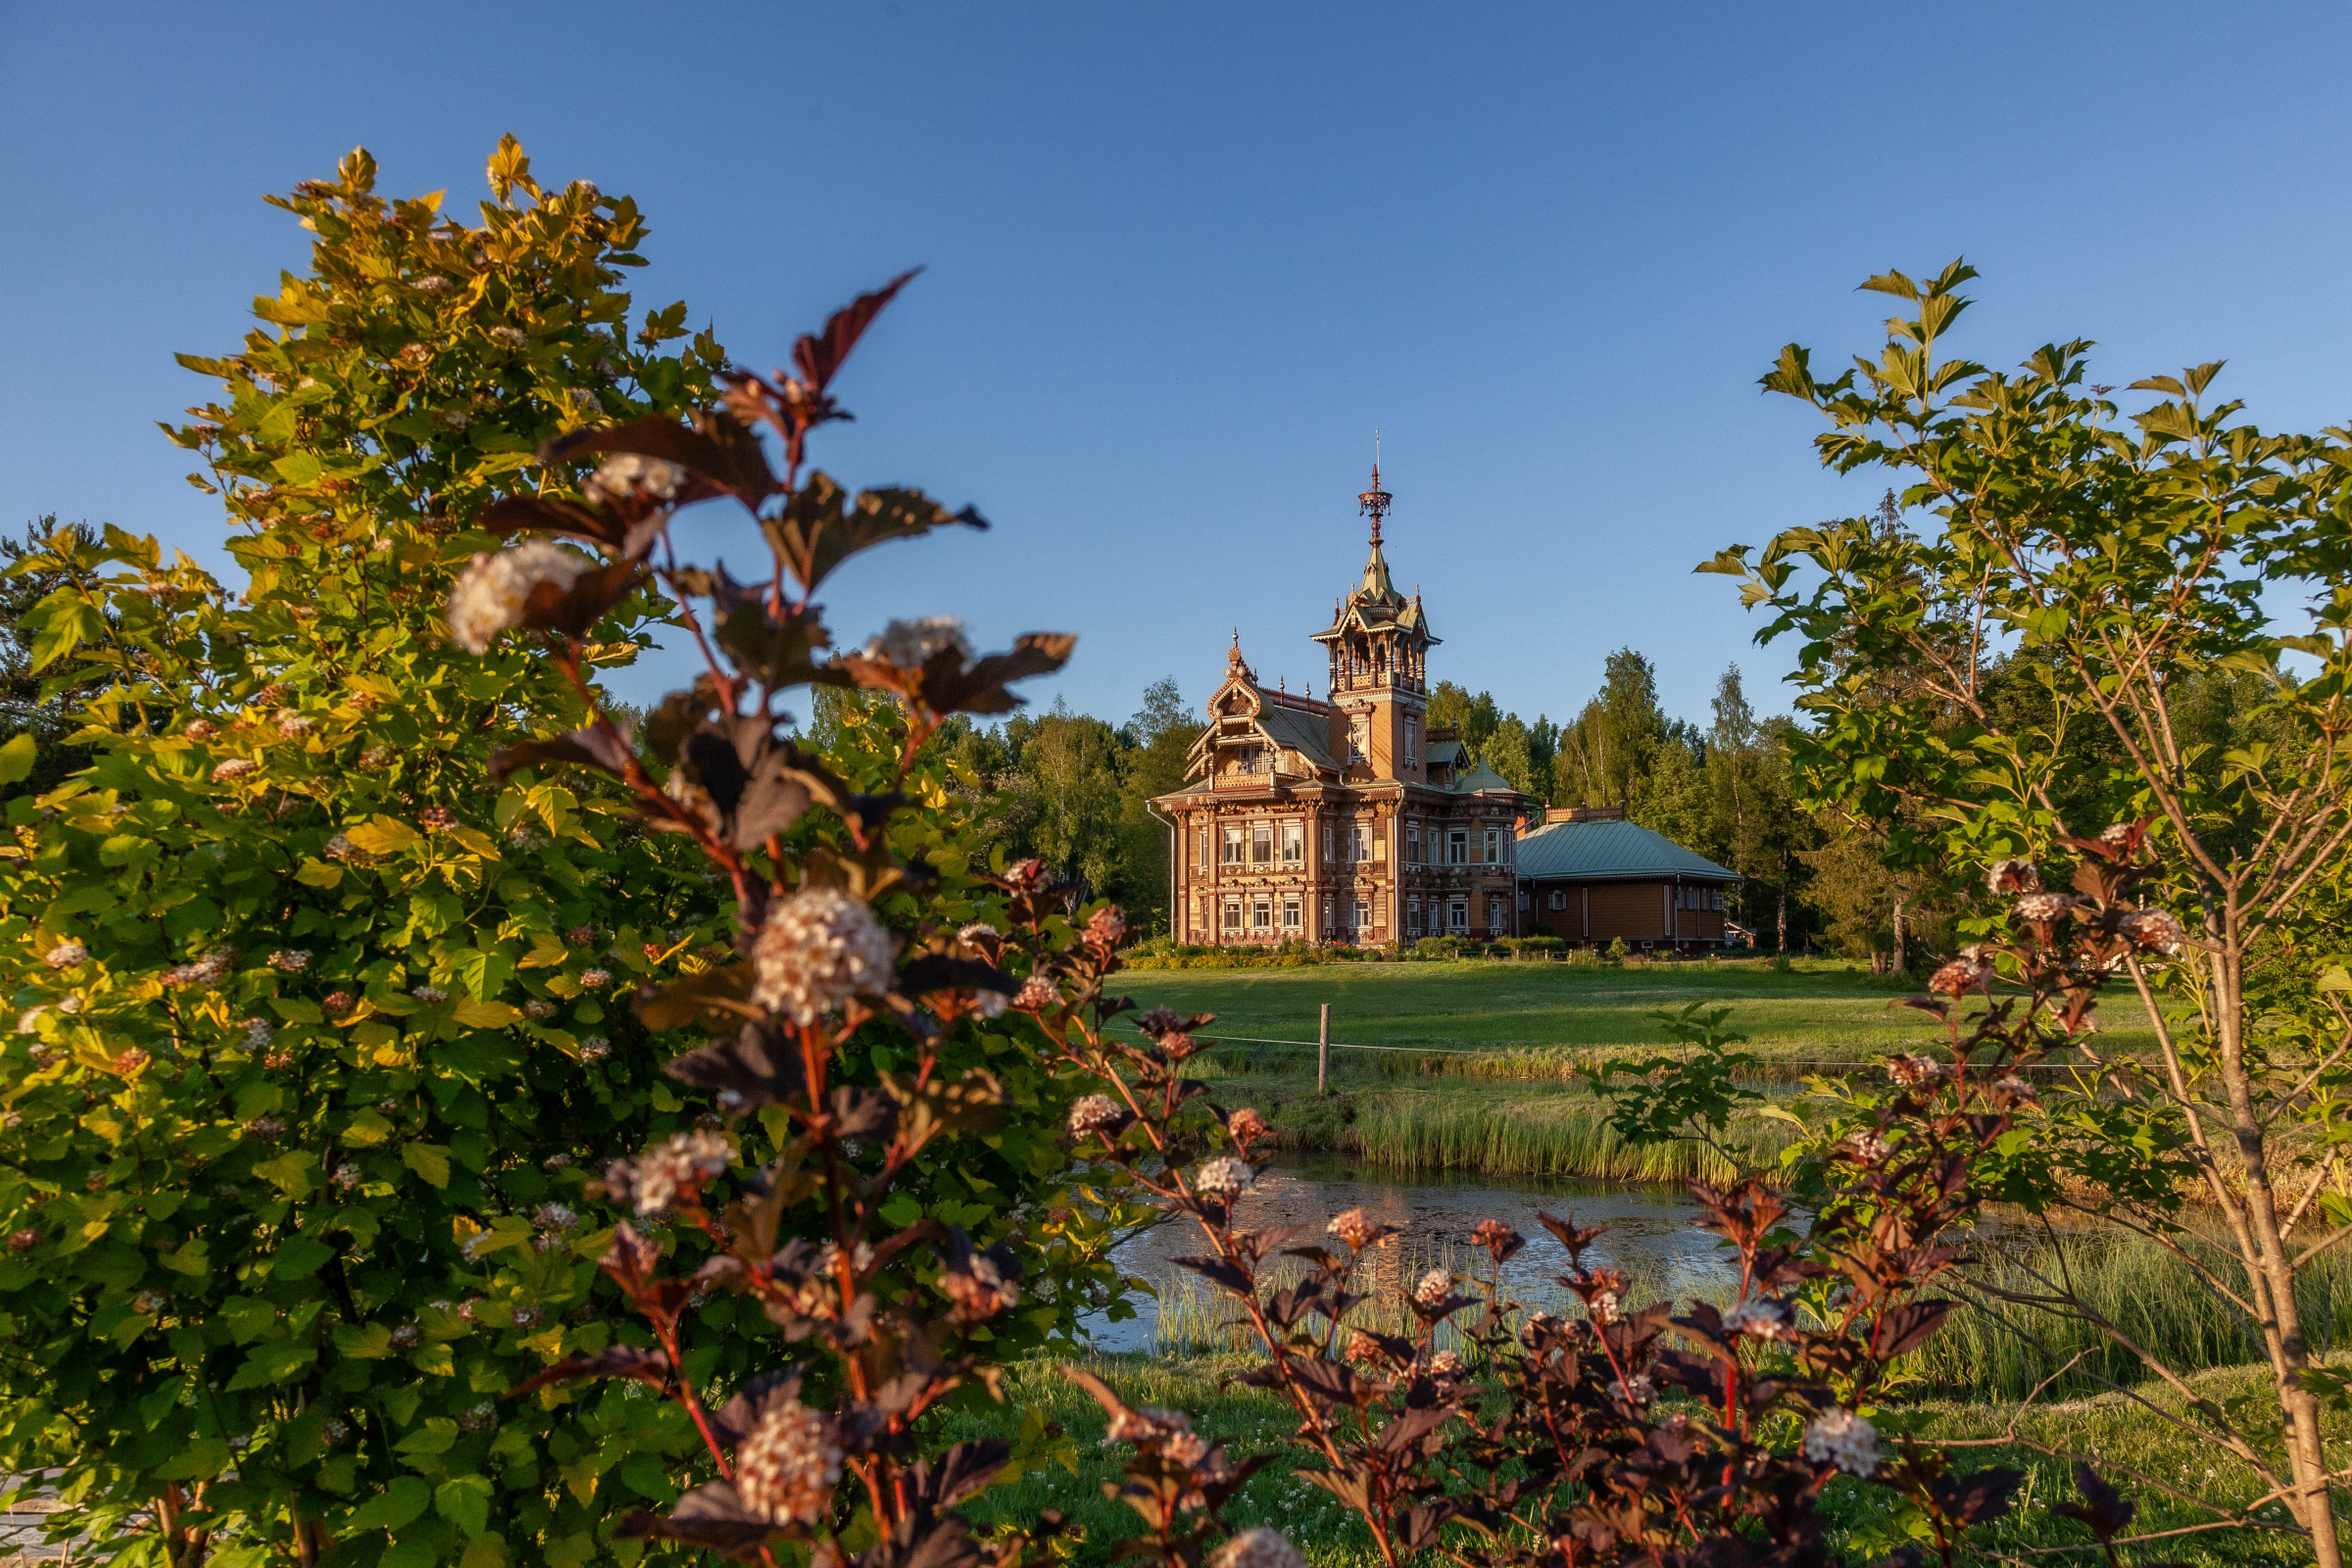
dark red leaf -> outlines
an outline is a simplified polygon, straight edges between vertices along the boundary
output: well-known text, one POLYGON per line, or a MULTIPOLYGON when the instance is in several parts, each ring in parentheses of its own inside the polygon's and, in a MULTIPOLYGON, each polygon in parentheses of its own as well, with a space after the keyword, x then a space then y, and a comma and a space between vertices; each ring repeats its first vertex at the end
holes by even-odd
POLYGON ((643 1382, 660 1389, 667 1383, 670 1369, 665 1353, 617 1345, 590 1357, 572 1358, 553 1365, 508 1389, 504 1397, 514 1398, 551 1384, 589 1378, 617 1378, 643 1382))
POLYGON ((832 315, 820 334, 805 334, 795 343, 794 361, 803 378, 820 394, 879 312, 923 269, 918 267, 904 272, 880 288, 860 296, 832 315))
POLYGON ((627 748, 608 727, 591 724, 549 739, 520 742, 493 753, 487 764, 492 777, 501 780, 522 766, 584 765, 598 768, 617 777, 624 774, 629 755, 627 748))

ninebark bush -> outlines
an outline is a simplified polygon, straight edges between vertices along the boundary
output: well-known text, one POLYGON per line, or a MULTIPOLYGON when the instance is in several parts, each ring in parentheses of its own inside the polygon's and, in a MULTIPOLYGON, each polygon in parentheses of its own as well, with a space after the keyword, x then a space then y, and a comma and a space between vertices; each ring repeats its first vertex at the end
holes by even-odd
MULTIPOLYGON (((229 512, 242 593, 128 535, 58 536, 27 564, 59 584, 33 612, 32 658, 56 687, 88 690, 74 736, 96 761, 40 800, 11 801, 0 863, 0 955, 17 1021, 0 1046, 0 1467, 64 1494, 54 1528, 181 1568, 215 1557, 368 1565, 586 1563, 621 1515, 675 1498, 696 1435, 676 1411, 637 1398, 497 1404, 501 1391, 564 1357, 608 1349, 585 1188, 613 1150, 697 1133, 698 1105, 628 1003, 636 987, 711 973, 727 905, 687 839, 649 832, 622 787, 524 766, 489 784, 490 753, 513 730, 570 728, 668 611, 627 581, 577 626, 568 669, 510 644, 467 654, 442 625, 453 580, 506 541, 494 502, 568 490, 572 469, 535 467, 542 443, 612 420, 674 417, 715 395, 723 354, 707 333, 679 351, 685 305, 640 314, 616 286, 646 232, 634 204, 582 183, 544 189, 511 140, 491 160, 492 197, 472 225, 443 217, 437 199, 384 200, 364 152, 278 202, 318 235, 310 269, 256 304, 264 323, 235 355, 187 361, 222 390, 174 431, 229 512)), ((1001 1354, 1070 1333, 1080 1307, 1110 1297, 1101 1225, 1067 1190, 1055 1089, 1009 1031, 965 1028, 954 1051, 990 1061, 1004 1101, 994 1136, 905 1172, 898 1200, 1017 1249, 1033 1279, 1026 1300, 993 1329, 1001 1354)), ((977 910, 973 847, 936 772, 900 770, 898 738, 860 727, 838 738, 835 776, 897 781, 896 840, 922 867, 929 907, 977 910)), ((687 1314, 713 1335, 693 1368, 725 1383, 751 1368, 725 1299, 687 1314)))

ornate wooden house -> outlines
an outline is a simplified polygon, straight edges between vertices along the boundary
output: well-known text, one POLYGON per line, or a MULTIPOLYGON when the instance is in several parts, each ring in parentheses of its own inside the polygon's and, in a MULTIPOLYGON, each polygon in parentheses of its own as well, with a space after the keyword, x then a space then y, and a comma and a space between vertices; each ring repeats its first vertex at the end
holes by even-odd
POLYGON ((1155 802, 1173 821, 1170 881, 1178 941, 1217 945, 1269 945, 1284 942, 1380 944, 1444 934, 1492 939, 1517 930, 1516 835, 1529 800, 1484 764, 1469 765, 1452 731, 1427 725, 1427 653, 1440 641, 1430 630, 1418 597, 1397 594, 1382 550, 1381 525, 1391 504, 1376 467, 1359 506, 1371 519, 1370 556, 1356 586, 1339 600, 1330 627, 1314 635, 1329 657, 1328 700, 1263 688, 1234 640, 1224 680, 1208 704, 1209 724, 1192 750, 1187 785, 1155 802))

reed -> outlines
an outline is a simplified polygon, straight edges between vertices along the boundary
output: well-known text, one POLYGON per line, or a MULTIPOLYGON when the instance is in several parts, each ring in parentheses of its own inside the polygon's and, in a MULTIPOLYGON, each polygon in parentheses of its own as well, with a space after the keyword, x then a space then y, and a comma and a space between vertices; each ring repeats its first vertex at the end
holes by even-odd
MULTIPOLYGON (((1336 1147, 1381 1166, 1477 1170, 1491 1174, 1592 1178, 1652 1182, 1734 1179, 1736 1164, 1703 1145, 1687 1142, 1629 1144, 1605 1124, 1605 1108, 1589 1097, 1552 1096, 1519 1100, 1462 1094, 1390 1095, 1360 1102, 1353 1120, 1335 1134, 1336 1147)), ((1727 1128, 1724 1140, 1744 1166, 1772 1165, 1796 1134, 1787 1123, 1758 1116, 1740 1116, 1727 1128)))
MULTIPOLYGON (((2007 1250, 1988 1246, 1967 1274, 1996 1288, 2041 1294, 2034 1274, 2054 1277, 2061 1262, 2076 1292, 2087 1304, 2177 1371, 2189 1372, 2260 1361, 2264 1353, 2258 1330, 2168 1249, 2130 1234, 2087 1233, 2060 1238, 2056 1251, 2046 1243, 2007 1250)), ((2052 1396, 2078 1396, 2142 1382, 2149 1376, 2139 1360, 2088 1324, 1981 1298, 1962 1305, 1905 1367, 1929 1389, 1984 1398, 2021 1398, 2079 1354, 2082 1361, 2050 1387, 2052 1396)), ((2339 1348, 2352 1330, 2352 1252, 2340 1249, 2320 1254, 2300 1276, 2296 1298, 2313 1348, 2324 1353, 2339 1348)), ((2215 1250, 2198 1248, 2225 1280, 2234 1272, 2215 1250)))

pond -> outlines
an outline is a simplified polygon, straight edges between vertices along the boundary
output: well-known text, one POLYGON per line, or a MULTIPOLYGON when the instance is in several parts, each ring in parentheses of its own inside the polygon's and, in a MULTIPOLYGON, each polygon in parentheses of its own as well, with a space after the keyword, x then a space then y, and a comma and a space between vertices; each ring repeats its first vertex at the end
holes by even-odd
MULTIPOLYGON (((1588 1252, 1588 1261, 1617 1268, 1629 1278, 1629 1303, 1729 1295, 1737 1272, 1716 1237, 1692 1225, 1696 1209, 1681 1187, 1519 1178, 1491 1179, 1460 1172, 1399 1172, 1365 1166, 1341 1155, 1292 1157, 1263 1170, 1239 1204, 1236 1223, 1245 1230, 1304 1225, 1299 1242, 1322 1241, 1325 1221, 1359 1204, 1375 1221, 1398 1227, 1400 1234, 1380 1245, 1360 1280, 1376 1298, 1396 1300, 1422 1271, 1436 1265, 1482 1277, 1489 1266, 1485 1251, 1469 1239, 1480 1220, 1497 1217, 1528 1238, 1528 1246, 1504 1267, 1506 1293, 1524 1304, 1560 1310, 1571 1298, 1554 1280, 1567 1268, 1566 1250, 1536 1218, 1540 1209, 1582 1226, 1609 1227, 1588 1252)), ((1108 1351, 1174 1349, 1199 1337, 1200 1322, 1228 1316, 1173 1258, 1205 1250, 1198 1225, 1181 1218, 1159 1225, 1127 1243, 1116 1255, 1126 1272, 1150 1282, 1162 1293, 1157 1312, 1147 1298, 1134 1321, 1089 1323, 1096 1347, 1108 1351)))

